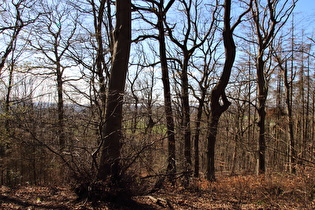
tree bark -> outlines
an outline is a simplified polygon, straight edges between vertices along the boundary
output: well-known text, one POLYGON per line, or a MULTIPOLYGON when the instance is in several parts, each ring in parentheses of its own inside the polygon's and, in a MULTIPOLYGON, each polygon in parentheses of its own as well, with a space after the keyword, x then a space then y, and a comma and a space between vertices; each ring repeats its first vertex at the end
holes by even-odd
POLYGON ((56 66, 57 84, 57 91, 58 99, 57 103, 58 119, 58 135, 59 141, 60 151, 63 151, 65 147, 65 139, 64 113, 64 109, 63 90, 63 78, 62 80, 63 73, 61 69, 62 68, 58 56, 57 51, 57 49, 55 53, 56 59, 56 66))
POLYGON ((257 106, 259 118, 258 125, 259 129, 258 150, 258 159, 257 174, 264 174, 266 170, 265 167, 265 152, 266 148, 265 135, 265 128, 266 110, 265 112, 266 106, 266 102, 268 91, 266 85, 264 70, 264 62, 261 54, 257 59, 257 69, 258 89, 258 108, 257 106))
POLYGON ((218 82, 211 92, 211 113, 209 125, 209 130, 207 138, 208 142, 208 149, 207 158, 208 162, 207 169, 207 179, 211 181, 215 181, 215 146, 219 120, 222 114, 227 110, 231 103, 228 100, 225 93, 225 89, 227 86, 230 78, 231 72, 235 58, 236 52, 236 48, 233 37, 233 31, 236 26, 239 22, 235 23, 231 29, 230 20, 231 4, 231 0, 225 0, 224 7, 225 7, 224 14, 224 23, 223 38, 225 50, 225 61, 223 71, 221 76, 218 82), (224 103, 221 106, 220 102, 224 103))
POLYGON ((194 163, 194 177, 198 178, 199 176, 200 167, 199 148, 199 142, 200 134, 201 128, 200 130, 201 120, 202 116, 203 108, 205 101, 206 92, 203 88, 202 93, 202 95, 199 101, 195 126, 196 128, 194 136, 194 163))
POLYGON ((128 68, 128 64, 130 52, 131 38, 131 0, 116 0, 116 24, 115 29, 113 32, 114 41, 113 50, 112 66, 109 84, 109 91, 106 108, 106 121, 103 130, 103 134, 100 164, 97 176, 99 180, 105 180, 110 176, 114 184, 120 181, 121 174, 120 153, 123 135, 121 130, 122 126, 122 111, 123 99, 128 68))
MULTIPOLYGON (((98 77, 99 81, 100 106, 100 111, 101 125, 103 125, 103 118, 105 114, 104 114, 106 110, 106 77, 104 76, 106 65, 104 58, 104 43, 102 29, 104 16, 106 1, 101 1, 100 4, 98 11, 97 10, 94 1, 91 2, 92 5, 94 18, 94 20, 95 36, 97 45, 96 54, 96 73, 98 77)), ((111 46, 111 39, 109 39, 110 41, 109 45, 111 46)), ((111 20, 112 19, 107 20, 110 22, 111 20)))
POLYGON ((268 70, 264 68, 266 68, 266 57, 270 56, 270 52, 266 51, 273 40, 277 34, 280 28, 285 24, 293 10, 294 7, 297 0, 293 0, 291 5, 289 5, 289 1, 285 1, 281 8, 277 1, 268 0, 264 6, 258 0, 254 0, 254 6, 252 10, 252 15, 256 32, 258 48, 258 54, 256 60, 256 65, 258 96, 258 111, 259 119, 258 123, 259 131, 258 145, 257 174, 261 174, 265 173, 266 169, 265 156, 266 146, 265 133, 266 103, 268 93, 267 74, 268 70), (277 5, 280 8, 277 11, 277 5), (267 28, 264 26, 268 25, 267 28), (279 24, 277 28, 276 26, 279 24))
POLYGON ((189 96, 189 92, 188 71, 188 61, 190 57, 188 52, 185 52, 183 66, 181 74, 182 88, 181 98, 182 102, 182 109, 183 115, 182 128, 184 132, 184 156, 185 158, 184 171, 186 179, 185 181, 188 186, 189 181, 189 177, 191 173, 192 164, 191 153, 191 138, 190 117, 190 111, 189 96))
POLYGON ((157 24, 159 32, 159 50, 161 63, 162 75, 163 88, 164 96, 164 103, 166 118, 167 131, 168 143, 168 161, 167 172, 169 176, 169 180, 173 183, 175 182, 176 164, 175 145, 175 138, 174 131, 175 127, 174 123, 172 106, 171 99, 171 92, 170 87, 169 74, 167 62, 166 51, 164 26, 163 21, 164 21, 163 12, 163 1, 161 1, 159 11, 161 12, 158 16, 158 24, 157 24))

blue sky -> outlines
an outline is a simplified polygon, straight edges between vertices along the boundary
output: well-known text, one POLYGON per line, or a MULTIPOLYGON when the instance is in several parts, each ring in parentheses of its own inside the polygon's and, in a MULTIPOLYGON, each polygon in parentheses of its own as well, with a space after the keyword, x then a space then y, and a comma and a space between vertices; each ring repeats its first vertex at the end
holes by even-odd
POLYGON ((296 21, 304 26, 308 27, 308 30, 314 31, 315 27, 315 0, 299 0, 297 3, 294 14, 295 12, 296 21))
MULTIPOLYGON (((294 17, 295 32, 298 36, 299 33, 304 33, 305 36, 310 37, 315 37, 315 0, 298 0, 298 1, 295 8, 293 13, 294 17)), ((291 26, 291 17, 285 27, 289 29, 291 26)))
POLYGON ((296 11, 299 12, 304 12, 309 14, 313 14, 314 17, 315 10, 314 12, 315 8, 315 1, 313 0, 300 0, 297 2, 296 11))

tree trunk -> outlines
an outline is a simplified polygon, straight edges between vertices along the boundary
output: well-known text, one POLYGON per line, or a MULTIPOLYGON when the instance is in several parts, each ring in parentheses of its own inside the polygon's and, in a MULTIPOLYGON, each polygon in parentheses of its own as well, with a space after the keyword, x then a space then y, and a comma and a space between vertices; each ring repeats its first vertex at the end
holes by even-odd
MULTIPOLYGON (((171 91, 170 87, 169 74, 167 62, 166 52, 164 24, 163 25, 165 11, 163 11, 163 5, 165 1, 161 0, 159 6, 158 22, 157 25, 159 32, 159 51, 161 64, 162 76, 163 87, 164 97, 164 103, 166 119, 167 130, 168 144, 168 160, 167 173, 169 176, 169 180, 175 185, 176 162, 175 147, 175 138, 174 131, 175 127, 174 123, 172 106, 171 97, 171 91)), ((169 8, 174 1, 170 1, 167 8, 169 8)))
MULTIPOLYGON (((7 116, 11 115, 9 114, 11 103, 11 93, 13 85, 13 74, 14 68, 12 63, 10 67, 8 82, 7 89, 7 91, 5 101, 5 111, 7 116)), ((10 126, 9 117, 6 117, 5 120, 5 129, 7 134, 5 135, 9 135, 10 131, 10 126)))
POLYGON ((205 92, 203 89, 201 98, 199 101, 195 126, 196 128, 194 136, 194 158, 195 162, 194 169, 194 177, 199 177, 200 163, 199 152, 199 148, 200 130, 201 120, 202 116, 203 108, 205 101, 205 92))
POLYGON ((265 133, 266 103, 268 91, 268 87, 267 78, 268 69, 265 69, 266 65, 266 59, 271 56, 270 51, 267 50, 270 44, 276 36, 280 29, 288 19, 294 8, 296 0, 292 1, 292 6, 290 2, 286 0, 279 10, 276 6, 280 6, 277 1, 268 0, 265 5, 261 5, 261 1, 253 0, 254 6, 252 9, 252 14, 254 27, 256 28, 256 32, 258 48, 258 54, 256 60, 257 85, 258 91, 258 105, 257 109, 259 117, 258 125, 259 129, 258 148, 257 170, 257 174, 261 174, 265 173, 266 169, 265 156, 266 146, 265 133), (280 24, 278 28, 276 28, 276 24, 280 24), (264 26, 268 25, 268 27, 264 26))
POLYGON ((295 149, 294 130, 293 120, 292 109, 292 98, 291 85, 293 84, 289 84, 292 82, 292 79, 290 83, 288 80, 288 75, 287 62, 285 63, 284 74, 284 81, 286 93, 286 102, 288 115, 289 127, 289 169, 290 173, 295 173, 295 149))
POLYGON ((266 170, 265 167, 265 152, 266 148, 265 135, 265 126, 266 110, 265 112, 266 106, 267 93, 268 91, 266 85, 264 70, 264 62, 262 56, 263 55, 260 55, 257 60, 257 69, 258 89, 258 112, 259 118, 258 125, 259 129, 258 150, 257 170, 257 174, 264 174, 266 170))
POLYGON ((215 173, 215 150, 216 138, 217 134, 218 126, 220 115, 214 116, 212 115, 210 119, 210 123, 208 135, 207 139, 208 143, 208 148, 207 146, 208 151, 207 156, 208 163, 207 164, 207 179, 210 181, 214 181, 216 180, 215 173))
POLYGON ((188 72, 188 66, 189 54, 188 54, 184 56, 184 62, 181 74, 182 88, 181 101, 182 99, 182 111, 183 115, 182 128, 184 132, 184 156, 185 160, 184 164, 185 182, 186 187, 189 183, 189 178, 191 175, 192 160, 191 159, 191 139, 190 118, 190 113, 189 94, 189 90, 188 75, 187 70, 188 72))
MULTIPOLYGON (((231 16, 230 18, 231 6, 231 0, 225 0, 224 5, 224 23, 223 38, 225 50, 225 61, 223 71, 221 76, 218 82, 211 92, 211 113, 209 125, 209 131, 207 139, 208 141, 208 152, 207 157, 208 161, 207 174, 207 179, 211 181, 215 181, 215 146, 219 120, 221 116, 228 108, 231 104, 228 100, 225 93, 225 89, 227 86, 230 78, 231 72, 235 59, 236 52, 236 48, 233 37, 233 32, 235 28, 241 21, 236 22, 231 28, 230 22, 231 16)), ((241 16, 245 15, 248 11, 247 9, 241 16)))
POLYGON ((126 77, 128 69, 128 64, 130 52, 131 38, 131 0, 116 0, 116 24, 114 32, 113 31, 114 41, 113 56, 111 72, 109 84, 109 91, 106 109, 106 121, 103 130, 103 142, 101 152, 100 164, 97 177, 101 180, 105 180, 109 176, 112 178, 113 184, 119 182, 121 174, 120 157, 120 153, 122 141, 122 110, 124 90, 125 90, 126 77))
MULTIPOLYGON (((106 77, 104 76, 106 65, 104 58, 104 43, 102 29, 105 9, 105 5, 106 1, 101 1, 98 11, 99 12, 93 11, 94 15, 94 20, 95 36, 97 44, 96 55, 96 73, 98 77, 99 81, 99 85, 100 105, 100 111, 101 125, 105 124, 103 123, 104 119, 106 110, 106 77)), ((93 10, 96 10, 95 5, 93 0, 92 2, 93 10)), ((112 40, 110 38, 110 44, 109 44, 111 47, 111 42, 112 40)), ((112 20, 108 20, 109 22, 112 20)))
POLYGON ((57 64, 56 68, 57 80, 57 91, 58 99, 57 103, 58 119, 58 135, 59 141, 60 151, 63 151, 65 147, 65 142, 64 115, 64 110, 63 91, 63 87, 62 72, 60 62, 58 59, 58 55, 56 53, 57 64))

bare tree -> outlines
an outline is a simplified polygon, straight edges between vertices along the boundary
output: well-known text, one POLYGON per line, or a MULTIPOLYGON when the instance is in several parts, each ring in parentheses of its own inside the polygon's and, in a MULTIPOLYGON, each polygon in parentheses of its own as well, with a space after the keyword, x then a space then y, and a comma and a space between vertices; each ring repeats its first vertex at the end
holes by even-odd
POLYGON ((221 7, 216 7, 212 12, 212 18, 211 22, 210 27, 211 32, 204 44, 199 48, 201 55, 195 56, 193 59, 198 61, 192 61, 191 64, 198 73, 197 75, 189 74, 193 81, 191 81, 192 83, 196 82, 196 86, 191 85, 192 94, 198 102, 197 109, 197 113, 195 119, 195 130, 193 135, 194 153, 194 176, 199 178, 200 166, 200 143, 203 124, 202 119, 204 112, 205 107, 209 106, 207 98, 208 98, 209 90, 211 86, 214 81, 211 79, 211 75, 215 70, 218 65, 219 61, 220 55, 218 55, 219 50, 218 49, 221 43, 221 39, 217 38, 217 32, 219 28, 217 16, 220 14, 217 10, 221 7), (201 59, 200 63, 199 64, 198 59, 201 59))
MULTIPOLYGON (((72 14, 67 4, 62 4, 61 2, 51 1, 50 3, 42 2, 40 10, 43 14, 38 24, 34 28, 32 32, 32 39, 28 42, 30 42, 31 47, 35 49, 36 53, 40 53, 43 58, 43 63, 38 63, 36 67, 42 70, 47 68, 49 70, 46 74, 56 76, 57 87, 58 131, 60 150, 64 149, 66 144, 65 127, 64 100, 63 93, 64 95, 65 70, 69 68, 74 64, 68 61, 67 56, 70 47, 73 42, 77 27, 76 14, 72 14)), ((40 74, 45 74, 44 72, 40 72, 40 74)))
POLYGON ((164 100, 164 106, 166 118, 166 122, 168 143, 168 161, 167 172, 169 176, 169 180, 175 185, 176 163, 175 135, 175 125, 173 117, 172 99, 171 94, 171 89, 169 71, 167 57, 167 53, 165 31, 165 25, 166 15, 169 10, 172 6, 175 0, 171 0, 167 2, 163 0, 158 1, 154 0, 146 0, 148 7, 139 7, 139 13, 145 22, 151 25, 158 30, 158 35, 142 35, 137 38, 136 41, 143 40, 148 38, 152 38, 158 40, 159 44, 159 50, 160 64, 162 73, 162 77, 164 100), (140 12, 141 10, 152 13, 156 16, 157 20, 155 23, 148 19, 140 12))
MULTIPOLYGON (((95 150, 92 155, 95 164, 95 168, 99 168, 96 160, 99 153, 103 137, 103 129, 106 119, 106 107, 108 92, 108 85, 110 77, 110 69, 112 65, 113 47, 113 33, 112 35, 114 19, 113 1, 103 0, 98 1, 94 0, 79 0, 77 1, 71 1, 71 4, 80 15, 81 18, 77 20, 78 22, 78 26, 77 41, 70 46, 71 50, 71 54, 69 57, 74 60, 78 67, 81 67, 81 81, 85 81, 89 91, 82 91, 76 84, 70 84, 74 91, 79 95, 83 96, 88 100, 92 118, 90 119, 95 128, 95 132, 97 135, 96 142, 98 146, 95 150)), ((86 104, 81 104, 82 107, 86 106, 86 104)))
POLYGON ((222 73, 220 79, 212 90, 210 99, 211 103, 211 116, 209 124, 209 129, 207 138, 208 142, 208 149, 207 158, 208 162, 207 167, 207 179, 211 181, 215 181, 215 147, 216 139, 218 128, 219 120, 222 114, 227 110, 231 103, 227 98, 225 90, 228 84, 235 59, 236 53, 236 47, 234 42, 233 33, 238 24, 241 23, 242 19, 250 10, 252 1, 250 1, 249 8, 239 16, 235 23, 231 27, 231 0, 224 0, 224 20, 223 39, 225 50, 225 61, 222 73))
MULTIPOLYGON (((36 21, 40 15, 40 13, 32 13, 31 10, 35 3, 27 0, 20 0, 18 1, 4 2, 0 7, 0 19, 1 23, 0 28, 1 39, 4 45, 3 51, 0 52, 0 77, 2 73, 8 59, 10 55, 11 57, 10 62, 7 66, 9 71, 8 75, 8 79, 5 108, 6 112, 8 112, 10 107, 10 102, 11 92, 14 85, 13 82, 13 75, 16 68, 16 63, 18 59, 23 53, 21 49, 18 49, 18 40, 20 32, 28 26, 36 21)), ((25 49, 25 44, 21 47, 25 49)))
POLYGON ((3 38, 6 38, 3 40, 4 48, 0 54, 0 75, 1 75, 7 59, 10 54, 14 49, 15 44, 22 29, 30 24, 34 23, 40 15, 40 13, 36 14, 32 14, 30 11, 36 1, 22 0, 12 1, 11 2, 7 1, 0 5, 0 22, 1 20, 0 29, 0 33, 3 38))
POLYGON ((113 34, 113 49, 112 66, 110 74, 109 89, 108 98, 106 108, 106 121, 103 130, 103 135, 101 153, 100 163, 97 176, 99 180, 105 180, 109 177, 117 184, 120 180, 121 173, 120 158, 120 152, 123 135, 121 130, 122 126, 122 108, 126 79, 128 68, 128 64, 130 52, 131 38, 131 0, 116 0, 116 25, 113 34))
MULTIPOLYGON (((3 122, 4 128, 1 132, 5 140, 0 139, 0 157, 7 157, 4 159, 10 160, 9 153, 9 148, 17 142, 12 141, 12 135, 14 134, 14 130, 10 124, 13 118, 11 111, 12 104, 22 102, 27 98, 23 98, 22 94, 18 95, 17 94, 13 95, 18 82, 15 80, 18 69, 18 64, 22 59, 26 50, 26 46, 25 42, 22 38, 23 36, 23 30, 27 31, 28 27, 35 23, 40 14, 36 13, 32 11, 35 2, 38 1, 20 0, 17 1, 14 0, 10 1, 3 1, 0 5, 0 40, 1 44, 0 57, 0 73, 1 83, 4 83, 5 87, 2 91, 4 95, 3 108, 4 120, 3 122)), ((1 180, 2 184, 5 184, 4 173, 6 177, 6 181, 10 182, 9 175, 11 166, 2 165, 2 160, 1 162, 1 180)), ((21 73, 20 76, 22 79, 25 75, 21 73)), ((24 33, 27 37, 26 33, 24 33)))
MULTIPOLYGON (((183 134, 184 150, 184 171, 186 180, 186 184, 188 184, 189 177, 192 173, 191 140, 191 121, 189 95, 189 64, 191 57, 195 55, 196 50, 202 46, 212 31, 213 21, 210 23, 208 28, 203 28, 207 24, 203 22, 201 10, 202 6, 201 2, 189 0, 190 1, 180 1, 179 7, 182 7, 186 18, 181 26, 178 27, 182 29, 178 29, 177 23, 172 26, 166 21, 166 25, 169 36, 171 40, 180 50, 176 50, 177 54, 174 58, 178 63, 180 67, 180 72, 177 73, 180 75, 181 91, 180 95, 181 103, 181 111, 182 115, 181 124, 183 134), (173 32, 179 30, 179 34, 173 32), (182 57, 178 57, 179 54, 182 57)), ((216 6, 213 12, 214 16, 217 15, 217 8, 216 6)))
MULTIPOLYGON (((109 68, 111 64, 111 60, 109 56, 112 56, 113 50, 113 36, 110 34, 113 30, 113 25, 111 6, 111 1, 105 1, 101 0, 98 4, 95 0, 87 1, 90 6, 92 11, 94 31, 95 41, 92 37, 91 39, 97 43, 92 45, 96 52, 95 59, 95 63, 91 66, 91 70, 93 74, 95 73, 98 79, 98 90, 96 91, 99 96, 99 100, 94 100, 94 103, 99 107, 100 117, 100 127, 101 131, 104 124, 104 120, 106 111, 106 93, 107 83, 110 76, 109 68)), ((81 57, 80 61, 84 60, 81 57)))
POLYGON ((297 0, 292 0, 292 4, 290 0, 283 1, 285 2, 269 0, 262 2, 258 0, 254 0, 253 6, 251 10, 253 23, 253 27, 255 28, 255 31, 257 47, 256 68, 258 93, 258 104, 257 108, 259 117, 258 125, 259 129, 258 150, 257 171, 258 174, 263 174, 266 170, 265 156, 266 146, 266 132, 265 128, 266 110, 266 103, 268 92, 268 88, 267 77, 268 73, 266 70, 266 63, 270 57, 270 53, 271 52, 267 51, 272 41, 276 36, 279 31, 286 22, 292 12, 294 7, 297 0))
MULTIPOLYGON (((294 54, 294 27, 292 23, 291 31, 292 29, 291 36, 290 41, 291 41, 290 45, 291 49, 289 50, 284 50, 283 47, 284 44, 282 38, 275 44, 272 45, 272 52, 275 59, 282 74, 284 84, 285 92, 285 100, 287 113, 286 114, 288 123, 287 128, 288 126, 288 155, 289 169, 290 173, 296 173, 296 150, 295 133, 294 129, 293 106, 293 85, 295 74, 293 66, 294 54), (289 63, 291 59, 291 67, 289 70, 289 63)), ((292 22, 293 24, 293 19, 292 22)))

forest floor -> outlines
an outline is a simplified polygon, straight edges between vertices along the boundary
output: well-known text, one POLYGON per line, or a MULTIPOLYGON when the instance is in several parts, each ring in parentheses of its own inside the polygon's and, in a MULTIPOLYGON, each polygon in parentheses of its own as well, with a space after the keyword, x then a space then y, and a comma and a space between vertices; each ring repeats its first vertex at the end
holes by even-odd
POLYGON ((157 192, 146 195, 133 197, 134 205, 131 207, 126 206, 122 203, 118 205, 102 201, 95 202, 83 201, 78 201, 75 193, 69 187, 20 186, 12 188, 4 186, 0 187, 0 209, 67 209, 200 209, 204 210, 209 209, 315 209, 315 177, 310 173, 306 172, 300 175, 291 176, 287 175, 275 174, 267 176, 234 176, 218 178, 218 181, 211 183, 200 179, 196 180, 192 180, 189 188, 176 187, 166 186, 157 192))

